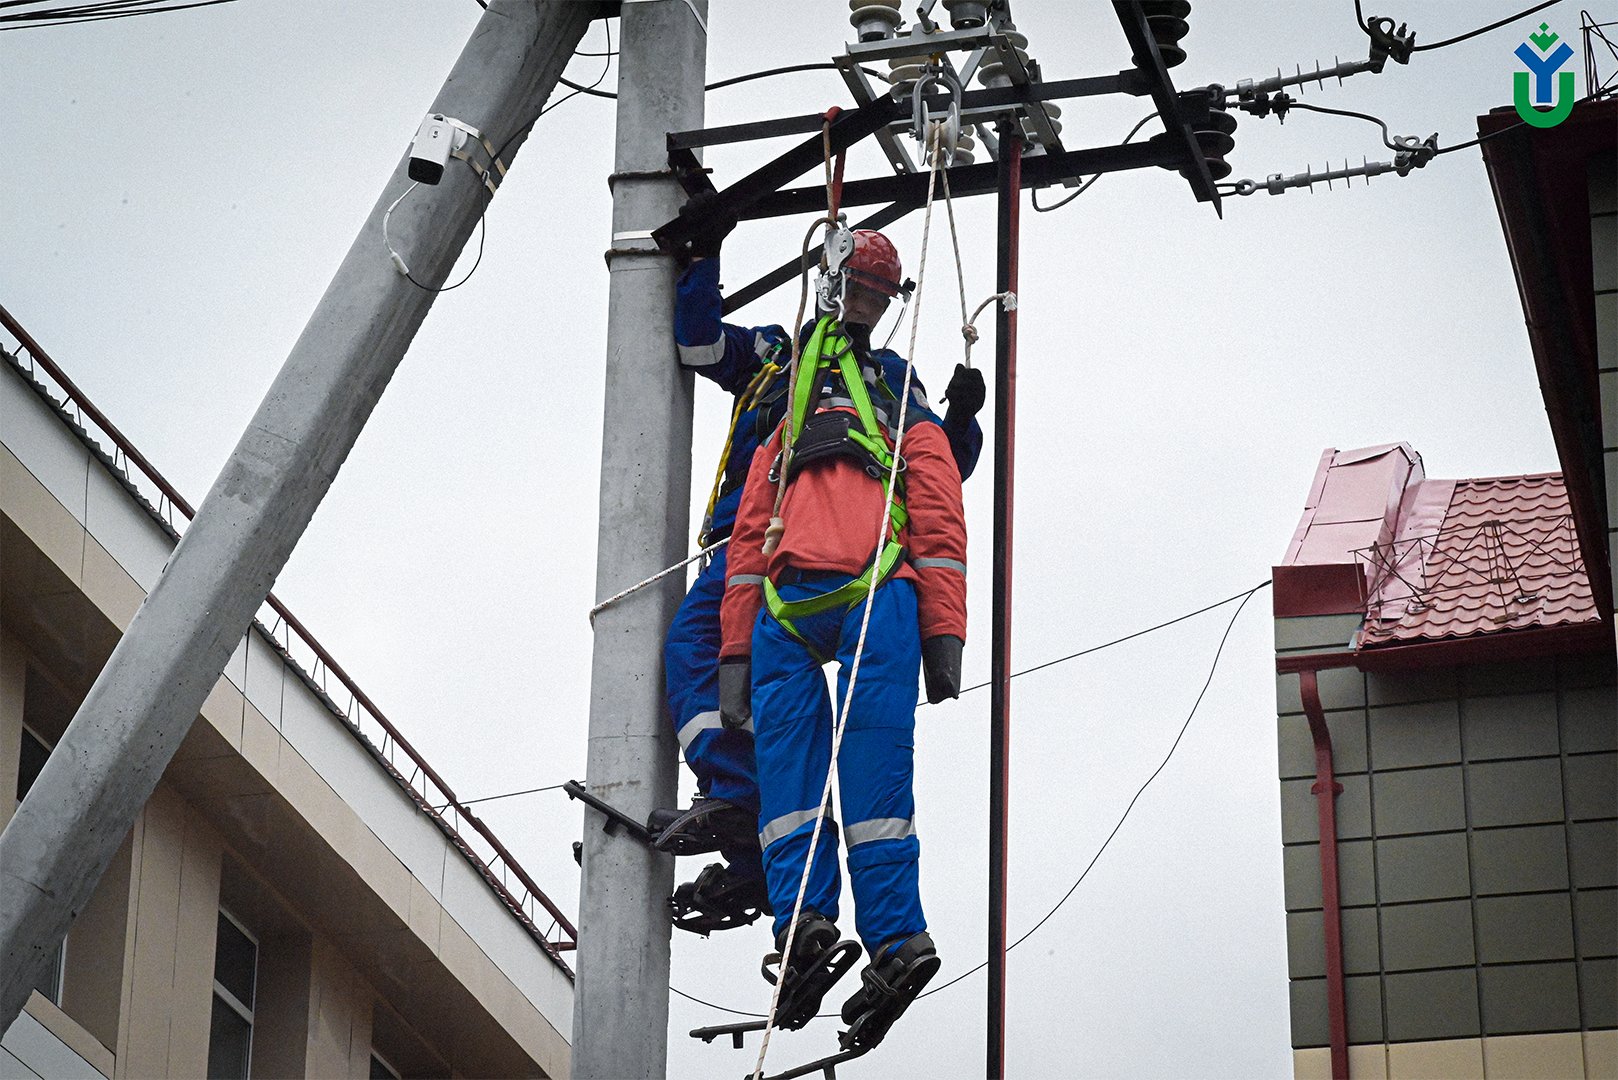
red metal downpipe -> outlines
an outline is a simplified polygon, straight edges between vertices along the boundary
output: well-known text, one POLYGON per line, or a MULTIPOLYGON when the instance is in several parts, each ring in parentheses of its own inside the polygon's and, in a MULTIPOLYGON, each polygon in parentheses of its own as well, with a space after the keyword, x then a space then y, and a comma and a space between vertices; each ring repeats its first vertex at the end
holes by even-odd
POLYGON ((1311 790, 1317 799, 1329 1033, 1333 1080, 1349 1080, 1347 1044, 1345 989, 1341 937, 1341 920, 1338 872, 1335 798, 1344 789, 1335 780, 1330 736, 1323 713, 1316 670, 1304 670, 1299 673, 1301 699, 1309 724, 1315 750, 1316 778, 1311 790))

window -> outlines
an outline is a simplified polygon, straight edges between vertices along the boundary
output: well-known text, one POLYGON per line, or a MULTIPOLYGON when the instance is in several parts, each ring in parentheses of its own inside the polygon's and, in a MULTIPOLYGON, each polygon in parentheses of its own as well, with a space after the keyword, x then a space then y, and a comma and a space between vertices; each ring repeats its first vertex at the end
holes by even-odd
POLYGON ((218 916, 214 986, 208 1060, 208 1080, 245 1080, 249 1076, 258 944, 239 923, 222 909, 218 916))
MULTIPOLYGON (((26 726, 22 728, 21 745, 16 791, 16 800, 19 806, 40 774, 51 752, 50 745, 26 726)), ((62 996, 65 941, 57 947, 50 965, 33 987, 54 1004, 60 1005, 62 996)))

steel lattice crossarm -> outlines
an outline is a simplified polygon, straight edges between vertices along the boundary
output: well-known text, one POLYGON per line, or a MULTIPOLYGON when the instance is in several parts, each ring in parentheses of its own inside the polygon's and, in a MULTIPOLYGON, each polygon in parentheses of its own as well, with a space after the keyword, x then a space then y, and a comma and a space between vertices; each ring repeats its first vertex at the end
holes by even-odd
MULTIPOLYGON (((668 134, 669 167, 691 195, 717 190, 694 152, 699 148, 804 134, 809 137, 718 192, 702 211, 705 217, 745 220, 826 211, 826 185, 787 186, 826 161, 874 135, 894 168, 893 175, 849 180, 841 185, 840 207, 880 207, 852 227, 882 229, 925 203, 929 176, 916 166, 896 137, 914 117, 931 122, 945 119, 956 106, 960 127, 977 126, 992 156, 999 150, 985 129, 991 124, 1014 125, 1034 143, 1022 159, 1022 186, 1032 188, 1074 183, 1079 176, 1155 166, 1181 172, 1196 198, 1222 211, 1215 180, 1229 171, 1222 158, 1229 151, 1231 120, 1221 96, 1204 89, 1178 93, 1167 70, 1185 55, 1173 42, 1186 33, 1184 0, 1115 0, 1114 8, 1131 51, 1133 66, 1109 75, 1046 82, 1020 47, 1007 2, 988 3, 988 21, 975 28, 945 30, 925 21, 913 33, 849 45, 844 56, 835 59, 859 104, 852 108, 668 134), (1164 130, 1144 142, 1077 149, 1062 146, 1054 101, 1111 94, 1152 97, 1164 130), (869 61, 933 58, 958 86, 963 82, 947 59, 950 53, 967 53, 961 72, 967 77, 992 69, 1004 84, 952 95, 941 82, 925 86, 919 105, 903 94, 916 80, 877 95, 860 68, 869 61)), ((995 192, 998 166, 993 162, 950 165, 945 171, 954 197, 995 192)), ((787 281, 801 269, 798 257, 727 295, 725 312, 732 312, 787 281)), ((704 228, 703 220, 687 212, 653 231, 653 238, 666 250, 677 250, 704 228)))

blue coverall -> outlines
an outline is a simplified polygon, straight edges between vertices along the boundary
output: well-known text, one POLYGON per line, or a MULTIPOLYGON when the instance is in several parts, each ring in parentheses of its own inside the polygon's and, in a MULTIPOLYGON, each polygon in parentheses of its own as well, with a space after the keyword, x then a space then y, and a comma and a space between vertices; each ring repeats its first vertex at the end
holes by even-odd
MULTIPOLYGON (((671 717, 687 762, 703 795, 723 799, 757 814, 760 808, 752 722, 739 729, 725 729, 720 720, 717 674, 720 645, 720 605, 725 586, 727 549, 721 548, 701 571, 671 623, 664 647, 666 693, 671 717)), ((697 260, 681 275, 676 290, 675 335, 680 365, 709 379, 731 394, 740 396, 774 350, 783 349, 777 360, 784 367, 790 355, 786 331, 778 325, 746 328, 723 322, 719 257, 697 260)), ((708 544, 730 535, 749 465, 757 446, 769 436, 786 412, 786 378, 781 376, 763 402, 738 417, 722 489, 706 528, 708 544)), ((982 444, 982 431, 975 419, 964 429, 945 427, 963 481, 974 469, 982 444)), ((760 847, 749 844, 721 849, 721 855, 738 877, 763 877, 760 847)), ((882 363, 885 380, 895 389, 903 384, 905 361, 888 349, 877 349, 871 354, 882 363)), ((928 403, 920 379, 913 372, 911 408, 942 424, 928 403)))

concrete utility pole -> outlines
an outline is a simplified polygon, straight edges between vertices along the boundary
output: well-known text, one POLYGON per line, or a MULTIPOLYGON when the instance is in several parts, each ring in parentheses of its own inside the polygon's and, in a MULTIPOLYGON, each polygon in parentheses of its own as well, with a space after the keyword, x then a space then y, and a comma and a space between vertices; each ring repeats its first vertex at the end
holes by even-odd
MULTIPOLYGON (((382 214, 408 184, 403 158, 279 374, 146 601, 139 610, 0 842, 0 1032, 9 1027, 148 798, 330 485, 436 297, 398 274, 381 240, 382 214)), ((586 30, 593 6, 554 0, 497 0, 482 17, 431 108, 483 130, 497 147, 537 114, 586 30)), ((452 159, 440 185, 420 187, 391 217, 390 238, 419 282, 441 286, 490 197, 467 166, 452 159)), ((504 151, 508 164, 521 139, 504 151)))
MULTIPOLYGON (((683 191, 668 173, 665 133, 702 126, 707 0, 637 0, 622 5, 606 373, 606 416, 601 473, 597 596, 609 596, 687 555, 690 477, 691 377, 678 369, 673 340, 674 266, 649 238, 649 231, 677 215, 683 191)), ((601 830, 599 814, 586 809, 579 911, 581 915, 573 1033, 572 1076, 597 1080, 663 1077, 666 1064, 671 921, 666 902, 673 885, 673 859, 601 830)), ((677 744, 666 714, 661 657, 662 637, 682 597, 684 578, 675 575, 600 612, 595 619, 587 774, 589 790, 639 819, 676 797, 677 744)))

